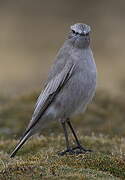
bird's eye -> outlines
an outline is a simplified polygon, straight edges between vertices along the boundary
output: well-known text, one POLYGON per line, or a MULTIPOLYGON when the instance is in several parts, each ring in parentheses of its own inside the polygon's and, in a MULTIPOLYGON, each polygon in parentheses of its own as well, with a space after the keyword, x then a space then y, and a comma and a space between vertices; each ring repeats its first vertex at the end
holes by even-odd
POLYGON ((73 29, 72 32, 74 35, 76 33, 73 29))
POLYGON ((73 34, 78 35, 79 33, 73 30, 72 31, 73 34))

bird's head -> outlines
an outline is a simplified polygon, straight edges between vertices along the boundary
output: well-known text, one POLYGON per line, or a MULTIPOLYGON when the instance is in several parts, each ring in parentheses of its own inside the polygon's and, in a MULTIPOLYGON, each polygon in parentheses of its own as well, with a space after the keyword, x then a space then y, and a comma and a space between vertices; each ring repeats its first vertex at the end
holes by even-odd
POLYGON ((72 44, 74 46, 80 48, 85 48, 89 46, 90 42, 90 34, 91 30, 90 26, 86 25, 87 24, 78 23, 76 24, 75 24, 70 27, 71 29, 69 34, 68 39, 72 44))

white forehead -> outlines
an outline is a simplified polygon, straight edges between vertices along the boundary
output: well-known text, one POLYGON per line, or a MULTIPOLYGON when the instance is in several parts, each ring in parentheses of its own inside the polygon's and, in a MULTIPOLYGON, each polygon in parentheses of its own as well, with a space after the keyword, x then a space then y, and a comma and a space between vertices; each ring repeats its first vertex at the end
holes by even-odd
POLYGON ((75 24, 71 26, 71 30, 73 30, 78 33, 81 34, 85 34, 90 32, 91 30, 90 26, 86 25, 87 24, 78 23, 76 24, 75 24))

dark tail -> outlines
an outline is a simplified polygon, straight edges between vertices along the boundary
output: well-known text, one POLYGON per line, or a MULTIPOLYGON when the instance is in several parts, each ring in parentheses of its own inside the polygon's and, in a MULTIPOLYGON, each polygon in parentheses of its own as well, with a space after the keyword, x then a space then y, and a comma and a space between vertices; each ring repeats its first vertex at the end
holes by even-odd
POLYGON ((23 136, 13 151, 10 156, 10 158, 14 157, 19 149, 21 148, 26 141, 31 135, 31 134, 30 130, 28 133, 23 136))

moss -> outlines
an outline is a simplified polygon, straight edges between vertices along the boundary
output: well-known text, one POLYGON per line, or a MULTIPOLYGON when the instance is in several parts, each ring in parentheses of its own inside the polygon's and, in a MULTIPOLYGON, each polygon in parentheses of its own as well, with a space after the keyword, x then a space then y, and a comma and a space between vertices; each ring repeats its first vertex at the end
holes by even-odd
POLYGON ((85 179, 89 178, 94 179, 100 178, 115 179, 120 178, 125 179, 125 163, 124 159, 125 157, 124 150, 125 152, 125 147, 123 139, 118 137, 110 139, 104 136, 96 136, 92 135, 92 136, 81 137, 82 144, 83 144, 87 147, 93 148, 94 152, 80 155, 73 156, 69 155, 65 156, 57 156, 57 152, 64 149, 64 139, 62 134, 54 137, 53 135, 46 137, 42 136, 38 137, 35 137, 26 144, 20 151, 14 159, 10 159, 8 154, 13 147, 13 145, 17 143, 14 139, 14 141, 8 139, 0 143, 1 154, 0 155, 1 160, 0 163, 0 179, 2 180, 6 177, 8 179, 14 177, 20 179, 24 176, 26 179, 26 177, 34 179, 40 179, 42 175, 46 179, 70 178, 71 179, 76 177, 80 179, 85 178, 85 179))

